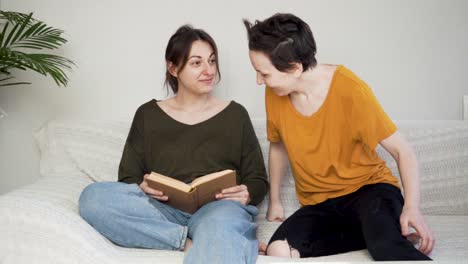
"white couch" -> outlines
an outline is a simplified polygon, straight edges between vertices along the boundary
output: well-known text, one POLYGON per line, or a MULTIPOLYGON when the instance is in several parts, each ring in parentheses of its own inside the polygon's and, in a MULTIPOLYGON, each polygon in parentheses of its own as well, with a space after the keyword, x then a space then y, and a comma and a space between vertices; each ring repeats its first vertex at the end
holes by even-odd
MULTIPOLYGON (((0 263, 182 263, 183 253, 159 250, 132 249, 116 246, 98 233, 78 215, 78 198, 83 188, 94 181, 115 180, 122 149, 129 129, 129 122, 113 121, 78 121, 50 121, 35 134, 41 154, 40 171, 41 178, 35 183, 0 196, 0 263)), ((431 257, 438 262, 458 263, 468 263, 468 122, 460 121, 404 121, 396 123, 415 148, 420 163, 422 200, 421 208, 429 225, 435 234, 437 241, 431 257)), ((337 261, 341 263, 372 261, 366 249, 332 256, 294 260, 297 262, 324 262, 337 261)), ((260 205, 260 213, 256 220, 259 225, 258 234, 260 241, 267 242, 278 224, 265 221, 267 200, 260 205)), ((287 216, 299 207, 295 197, 293 181, 289 172, 283 187, 283 203, 287 216)), ((254 126, 260 141, 266 162, 268 146, 265 129, 265 120, 254 120, 254 126)), ((257 263, 290 262, 286 259, 259 256, 257 263)), ((392 170, 396 173, 396 165, 388 154, 379 149, 380 153, 392 170)))

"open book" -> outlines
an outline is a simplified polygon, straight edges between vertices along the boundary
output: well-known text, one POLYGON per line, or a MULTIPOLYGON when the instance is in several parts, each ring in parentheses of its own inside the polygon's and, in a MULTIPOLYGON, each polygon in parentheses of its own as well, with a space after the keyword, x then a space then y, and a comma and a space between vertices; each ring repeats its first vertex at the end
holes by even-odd
POLYGON ((175 208, 192 214, 203 205, 207 203, 215 200, 215 195, 225 189, 236 185, 236 172, 232 170, 224 170, 199 177, 189 184, 187 184, 181 181, 153 172, 147 178, 148 185, 152 188, 163 192, 163 194, 169 197, 167 204, 175 208))

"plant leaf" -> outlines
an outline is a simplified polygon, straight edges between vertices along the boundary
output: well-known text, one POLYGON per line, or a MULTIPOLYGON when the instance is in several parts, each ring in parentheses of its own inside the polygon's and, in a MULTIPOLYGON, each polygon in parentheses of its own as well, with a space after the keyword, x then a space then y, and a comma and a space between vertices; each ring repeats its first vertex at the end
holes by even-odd
POLYGON ((0 87, 7 86, 15 85, 26 84, 32 84, 28 82, 17 82, 15 83, 10 83, 4 84, 0 84, 0 87))
POLYGON ((4 81, 15 78, 11 76, 9 77, 5 77, 7 78, 0 79, 0 82, 4 81))
POLYGON ((1 43, 1 46, 4 47, 8 47, 8 44, 12 38, 20 24, 15 24, 12 30, 7 34, 6 39, 4 43, 1 43))
POLYGON ((16 34, 13 38, 11 42, 14 43, 22 34, 22 33, 28 25, 30 21, 33 14, 34 13, 30 13, 26 19, 26 20, 21 23, 17 24, 20 25, 21 25, 19 29, 16 33, 16 34))
MULTIPOLYGON (((11 23, 20 23, 25 20, 28 16, 29 15, 21 13, 9 11, 1 11, 0 9, 0 19, 4 19, 11 23)), ((33 17, 30 22, 37 21, 33 17)))
MULTIPOLYGON (((62 30, 47 26, 46 24, 33 18, 31 13, 28 15, 19 13, 0 11, 0 19, 7 20, 0 36, 0 76, 5 73, 8 77, 3 80, 9 80, 10 69, 32 70, 46 76, 50 76, 56 82, 58 86, 67 85, 69 80, 67 75, 63 69, 71 70, 74 62, 66 58, 55 55, 38 53, 34 54, 25 53, 22 49, 33 49, 37 50, 58 48, 68 40, 61 38, 62 30)), ((6 85, 27 84, 27 83, 6 84, 6 85)))
POLYGON ((74 62, 70 60, 56 55, 46 54, 28 54, 17 52, 15 52, 17 57, 21 59, 21 65, 25 67, 33 70, 45 76, 50 75, 59 86, 66 86, 69 80, 65 72, 60 68, 62 67, 70 69, 74 62))

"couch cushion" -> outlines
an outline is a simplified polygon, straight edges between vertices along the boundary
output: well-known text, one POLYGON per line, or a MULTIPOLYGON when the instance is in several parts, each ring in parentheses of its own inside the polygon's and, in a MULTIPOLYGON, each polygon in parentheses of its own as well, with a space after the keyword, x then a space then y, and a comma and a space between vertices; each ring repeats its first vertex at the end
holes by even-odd
POLYGON ((62 121, 56 120, 50 122, 35 134, 41 153, 41 157, 40 166, 42 175, 59 174, 64 174, 78 170, 84 173, 96 181, 117 181, 118 168, 124 145, 130 126, 130 122, 120 121, 82 121, 76 120, 62 121))

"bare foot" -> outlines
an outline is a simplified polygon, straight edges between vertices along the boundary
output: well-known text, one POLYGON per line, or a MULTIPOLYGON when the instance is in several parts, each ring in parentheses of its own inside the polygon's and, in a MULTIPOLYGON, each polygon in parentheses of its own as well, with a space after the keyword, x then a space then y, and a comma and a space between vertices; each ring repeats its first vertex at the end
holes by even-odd
POLYGON ((261 255, 266 255, 267 245, 264 243, 259 241, 258 248, 258 254, 261 255))
POLYGON ((186 240, 183 251, 185 252, 190 248, 192 244, 192 240, 191 239, 187 237, 186 240))

